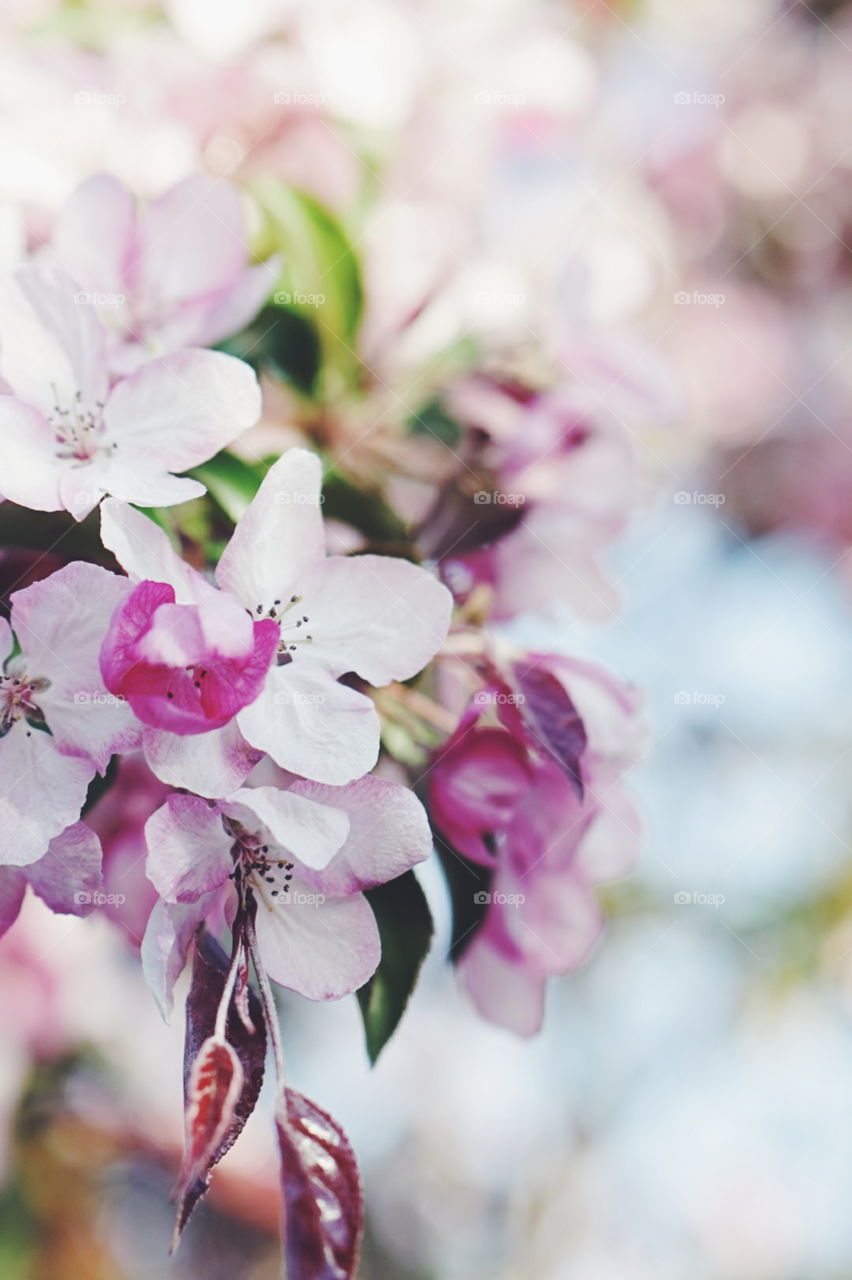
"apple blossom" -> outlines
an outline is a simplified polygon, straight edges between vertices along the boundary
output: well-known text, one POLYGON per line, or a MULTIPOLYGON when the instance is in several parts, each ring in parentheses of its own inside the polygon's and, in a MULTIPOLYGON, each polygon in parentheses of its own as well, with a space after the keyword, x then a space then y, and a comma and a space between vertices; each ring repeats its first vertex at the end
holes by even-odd
POLYGON ((51 841, 78 821, 90 781, 96 772, 104 773, 113 753, 131 750, 139 744, 139 727, 129 707, 104 687, 97 660, 104 622, 132 589, 126 580, 94 565, 74 562, 11 596, 11 624, 0 620, 0 865, 28 866, 43 857, 51 841))
POLYGON ((203 494, 205 488, 195 480, 173 476, 208 459, 259 418, 261 394, 250 366, 223 353, 186 349, 147 363, 111 387, 107 362, 105 331, 89 306, 81 303, 75 281, 58 271, 26 265, 0 286, 0 376, 5 394, 0 395, 0 450, 3 458, 2 493, 9 500, 40 511, 68 510, 78 521, 86 516, 107 493, 141 505, 172 505, 203 494))
POLYGON ((531 1035, 541 1027, 546 979, 579 966, 600 932, 603 919, 594 893, 597 882, 625 873, 631 863, 637 839, 637 819, 620 781, 622 772, 635 758, 643 741, 635 696, 598 666, 576 660, 531 654, 515 662, 506 678, 495 668, 489 683, 474 698, 449 742, 438 752, 430 777, 430 808, 435 825, 452 849, 490 872, 474 901, 485 909, 484 920, 459 958, 461 979, 483 1017, 522 1035, 531 1035), (563 751, 566 742, 574 743, 575 759, 563 751), (496 709, 496 724, 482 723, 496 709))
MULTIPOLYGON (((264 752, 283 768, 316 781, 339 785, 363 775, 377 762, 380 720, 369 697, 339 680, 351 671, 375 686, 414 676, 436 652, 446 636, 451 610, 451 595, 429 572, 404 560, 372 555, 326 556, 321 509, 321 464, 315 454, 292 448, 271 467, 222 554, 215 575, 220 587, 239 600, 255 622, 271 621, 279 632, 278 653, 257 697, 229 725, 199 737, 202 753, 172 735, 146 733, 146 753, 153 770, 165 781, 214 798, 237 787, 264 752)), ((110 500, 102 510, 102 538, 131 576, 174 586, 178 603, 191 603, 199 583, 211 589, 173 552, 164 533, 141 514, 110 500)))
POLYGON ((101 869, 101 848, 97 837, 85 822, 76 822, 51 841, 46 851, 40 858, 26 866, 0 866, 0 936, 13 924, 19 913, 28 886, 56 913, 86 916, 98 905, 98 897, 104 893, 101 869))
POLYGON ((371 776, 338 788, 293 779, 281 786, 242 787, 225 800, 211 801, 189 794, 173 794, 147 822, 148 874, 162 899, 152 913, 142 951, 148 980, 165 1011, 170 1007, 172 985, 180 972, 191 936, 204 919, 231 920, 239 901, 249 896, 256 908, 255 927, 262 964, 272 980, 315 1000, 334 999, 360 988, 376 969, 380 953, 378 929, 363 891, 398 876, 430 854, 431 842, 425 814, 417 798, 404 787, 371 776))
POLYGON ((129 190, 112 175, 98 174, 83 182, 55 218, 49 258, 76 281, 82 298, 90 303, 106 328, 110 370, 121 375, 131 373, 147 360, 192 347, 209 347, 247 325, 272 287, 278 271, 277 258, 253 267, 248 264, 245 219, 238 192, 229 183, 200 174, 186 178, 140 209, 129 190))

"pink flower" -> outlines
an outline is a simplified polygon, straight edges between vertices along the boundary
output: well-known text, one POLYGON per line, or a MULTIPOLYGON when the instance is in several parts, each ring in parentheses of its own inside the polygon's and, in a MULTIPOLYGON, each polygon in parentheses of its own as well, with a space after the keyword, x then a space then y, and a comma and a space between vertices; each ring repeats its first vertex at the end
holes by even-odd
POLYGON ((189 735, 224 726, 258 694, 278 646, 279 630, 271 620, 254 622, 228 594, 208 591, 203 604, 176 604, 175 589, 167 584, 145 581, 136 586, 114 614, 101 649, 101 669, 107 689, 125 699, 142 722, 173 733, 189 735))
POLYGON ((447 746, 439 753, 431 775, 430 808, 435 825, 453 850, 491 871, 473 900, 486 908, 484 920, 459 960, 460 976, 481 1015, 524 1036, 541 1028, 546 979, 579 966, 597 937, 603 922, 593 886, 600 881, 625 873, 634 854, 639 829, 632 804, 620 785, 621 773, 636 756, 642 744, 635 698, 600 668, 581 661, 530 654, 512 670, 511 684, 496 676, 492 688, 476 696, 447 746), (577 767, 558 746, 574 741, 577 767), (497 709, 496 724, 480 723, 489 706, 497 709))
POLYGON ((7 394, 0 395, 0 443, 3 497, 26 507, 47 511, 66 509, 77 519, 83 519, 107 493, 141 505, 173 505, 206 492, 197 481, 172 475, 204 462, 258 420, 261 394, 254 374, 247 364, 221 353, 187 349, 147 363, 111 388, 106 357, 106 333, 91 308, 83 303, 72 279, 60 273, 30 266, 22 268, 0 289, 0 374, 7 394))
POLYGON ((509 619, 525 611, 549 612, 561 601, 590 616, 604 615, 613 608, 612 589, 598 565, 601 552, 620 534, 640 492, 633 446, 619 418, 603 408, 598 396, 578 386, 539 392, 478 377, 460 385, 450 403, 455 414, 481 434, 480 456, 472 463, 482 469, 473 507, 462 514, 462 527, 450 526, 447 553, 442 556, 442 573, 458 598, 465 598, 477 583, 485 582, 494 590, 493 616, 509 619))
POLYGON ((49 257, 72 277, 107 328, 110 366, 114 373, 129 374, 147 360, 187 348, 211 346, 243 328, 254 316, 272 287, 278 271, 277 259, 255 266, 249 265, 245 219, 238 192, 227 183, 201 174, 186 178, 141 209, 130 192, 117 178, 101 173, 82 182, 55 220, 49 257))
POLYGON ((139 728, 128 706, 105 689, 97 659, 105 622, 131 589, 126 580, 91 564, 73 563, 11 596, 11 625, 0 619, 0 864, 26 866, 43 857, 51 841, 78 821, 92 775, 104 772, 113 753, 134 749, 139 743, 139 728), (13 632, 20 650, 13 649, 13 632))
POLYGON ((147 766, 141 753, 131 753, 120 757, 111 785, 88 811, 86 821, 99 838, 103 849, 104 913, 123 929, 127 937, 137 949, 141 943, 150 913, 157 899, 157 893, 145 875, 145 856, 144 825, 148 818, 166 799, 169 789, 156 778, 147 766))
POLYGON ((315 1000, 336 999, 357 989, 374 973, 381 954, 377 924, 363 891, 398 876, 430 855, 431 840, 426 816, 417 798, 406 788, 371 776, 338 788, 292 779, 288 787, 262 786, 241 788, 226 800, 212 801, 174 793, 147 823, 148 874, 163 900, 153 910, 141 953, 148 980, 164 1012, 170 1008, 172 987, 183 966, 189 941, 202 920, 225 922, 234 917, 238 884, 256 903, 256 929, 263 963, 272 980, 315 1000))
MULTIPOLYGON (((370 697, 339 679, 351 672, 375 686, 412 677, 429 661, 446 637, 452 605, 450 594, 430 573, 402 559, 372 555, 326 556, 321 511, 321 464, 315 454, 292 448, 270 469, 222 555, 216 573, 218 585, 239 600, 255 621, 272 621, 278 632, 278 653, 255 700, 238 712, 233 723, 187 742, 172 734, 145 732, 146 756, 162 780, 213 798, 233 792, 265 752, 284 770, 321 782, 339 785, 365 775, 376 762, 379 746, 379 718, 370 697)), ((102 538, 131 576, 172 584, 179 602, 186 602, 193 571, 175 555, 162 531, 139 513, 116 502, 106 502, 102 514, 102 538)))

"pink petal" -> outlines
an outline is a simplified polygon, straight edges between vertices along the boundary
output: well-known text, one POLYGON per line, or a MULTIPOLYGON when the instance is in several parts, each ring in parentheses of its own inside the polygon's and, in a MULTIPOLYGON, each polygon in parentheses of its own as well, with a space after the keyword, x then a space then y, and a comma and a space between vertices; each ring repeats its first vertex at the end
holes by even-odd
POLYGON ((234 865, 230 852, 233 841, 224 830, 220 809, 195 796, 189 795, 172 795, 148 820, 145 826, 145 836, 148 853, 146 868, 148 877, 164 900, 171 903, 195 902, 202 896, 226 883, 234 865))
POLYGON ((86 916, 98 905, 97 896, 103 893, 101 841, 84 822, 77 822, 52 840, 46 854, 38 861, 27 868, 26 876, 32 888, 54 912, 86 916))
POLYGON ((298 779, 292 785, 290 794, 337 807, 349 816, 349 832, 343 848, 315 880, 329 896, 342 896, 381 884, 402 874, 413 866, 429 857, 432 851, 432 839, 426 812, 417 797, 405 786, 369 775, 341 787, 333 787, 298 779))
POLYGON ((482 1017, 488 1021, 524 1037, 531 1037, 541 1029, 544 1012, 545 979, 540 973, 513 962, 490 944, 488 940, 479 936, 474 939, 459 965, 460 979, 482 1017))
MULTIPOLYGON (((92 564, 74 562, 11 596, 12 621, 32 675, 49 677, 51 686, 39 695, 39 701, 60 752, 88 757, 93 767, 103 772, 112 754, 134 749, 140 742, 140 729, 127 704, 108 692, 100 675, 99 654, 105 623, 132 589, 127 580, 92 564)), ((79 814, 74 814, 64 825, 70 825, 79 814)))
POLYGON ((51 250, 59 265, 86 290, 111 294, 121 293, 126 286, 125 273, 133 252, 136 209, 133 196, 119 180, 108 174, 96 174, 80 184, 54 219, 51 250))
POLYGON ((17 868, 3 866, 0 870, 0 936, 4 935, 18 917, 25 896, 27 885, 25 874, 17 868))
POLYGON ((213 293, 227 286, 243 269, 248 258, 245 220, 237 191, 225 182, 198 174, 181 181, 151 203, 141 218, 137 292, 146 298, 163 304, 213 293))
POLYGON ((219 895, 218 891, 188 905, 170 905, 158 900, 150 914, 141 947, 142 966, 147 984, 159 1007, 164 1019, 168 1020, 173 1008, 173 996, 174 986, 185 966, 188 951, 196 930, 215 906, 219 895))

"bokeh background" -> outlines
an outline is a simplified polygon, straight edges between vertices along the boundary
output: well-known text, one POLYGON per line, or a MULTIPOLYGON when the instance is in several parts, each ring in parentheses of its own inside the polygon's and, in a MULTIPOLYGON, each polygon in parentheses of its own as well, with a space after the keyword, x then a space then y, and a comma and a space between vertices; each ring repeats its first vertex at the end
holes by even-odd
MULTIPOLYGON (((0 11, 0 256, 14 264, 25 226, 45 225, 82 177, 106 167, 148 194, 200 168, 241 183, 272 174, 310 192, 345 224, 361 256, 366 290, 360 349, 379 373, 367 416, 334 430, 383 433, 395 410, 424 403, 435 353, 472 340, 497 353, 562 342, 589 376, 606 367, 606 404, 630 432, 640 463, 644 498, 609 560, 622 605, 606 622, 554 602, 550 618, 524 617, 509 632, 527 645, 598 658, 645 691, 649 752, 632 776, 645 821, 644 850, 633 875, 607 889, 608 928, 583 970, 551 984, 545 1032, 527 1043, 478 1021, 447 968, 448 907, 436 868, 422 876, 440 928, 425 974, 397 1036, 370 1071, 355 1000, 322 1007, 286 999, 281 1007, 292 1079, 341 1119, 361 1159, 369 1204, 362 1280, 845 1280, 852 1272, 852 855, 852 414, 852 318, 848 242, 852 222, 852 5, 788 0, 358 0, 177 0, 158 6, 7 0, 0 11)), ((260 1115, 224 1162, 175 1260, 168 1262, 169 1192, 181 1150, 181 1017, 165 1027, 144 987, 134 947, 106 915, 65 921, 33 902, 0 946, 0 1274, 7 1280, 273 1277, 277 1269, 275 1152, 260 1115)), ((328 290, 327 263, 313 281, 328 290)))

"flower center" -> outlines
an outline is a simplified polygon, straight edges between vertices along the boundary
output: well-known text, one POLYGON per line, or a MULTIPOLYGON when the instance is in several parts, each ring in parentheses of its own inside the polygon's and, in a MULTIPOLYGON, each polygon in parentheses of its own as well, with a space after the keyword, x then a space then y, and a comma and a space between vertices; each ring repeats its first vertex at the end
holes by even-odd
POLYGON ((88 463, 97 453, 108 453, 109 449, 100 438, 103 434, 102 412, 105 402, 97 401, 93 410, 83 406, 81 391, 76 392, 68 408, 61 405, 55 387, 53 389, 55 398, 53 413, 47 418, 53 430, 56 456, 61 459, 88 463))
POLYGON ((258 833, 249 833, 238 822, 226 818, 225 825, 227 830, 236 837, 231 851, 235 861, 235 876, 240 876, 244 882, 252 888, 259 899, 270 909, 286 904, 289 898, 293 876, 293 863, 280 855, 281 851, 273 849, 258 833))
POLYGON ((309 643, 313 640, 313 635, 306 632, 305 628, 310 622, 308 615, 300 615, 294 611, 301 602, 302 597, 294 594, 286 602, 279 599, 274 600, 271 606, 265 606, 263 602, 259 603, 251 616, 257 620, 270 619, 278 623, 281 634, 278 650, 278 664, 289 662, 300 644, 309 643))
POLYGON ((36 701, 37 695, 47 689, 51 683, 45 678, 31 678, 27 676, 19 660, 13 660, 9 665, 9 670, 0 676, 0 738, 6 736, 17 722, 22 719, 31 727, 27 729, 27 736, 31 736, 31 728, 48 729, 44 716, 36 701))

